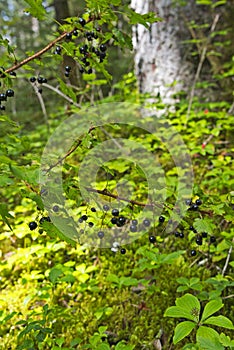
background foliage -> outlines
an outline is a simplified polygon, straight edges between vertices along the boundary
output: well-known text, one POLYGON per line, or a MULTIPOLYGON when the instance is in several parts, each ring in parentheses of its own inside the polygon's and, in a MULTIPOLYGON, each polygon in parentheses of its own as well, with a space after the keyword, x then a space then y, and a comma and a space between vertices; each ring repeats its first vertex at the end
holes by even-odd
MULTIPOLYGON (((158 158, 166 175, 167 197, 162 213, 165 223, 156 219, 148 234, 156 239, 152 244, 146 234, 126 248, 126 254, 114 253, 108 249, 93 249, 78 245, 73 246, 59 238, 51 222, 40 223, 40 219, 49 215, 44 209, 38 182, 38 172, 42 152, 49 137, 60 123, 82 107, 108 102, 123 101, 147 104, 149 94, 140 96, 133 70, 133 55, 131 43, 131 27, 138 22, 146 26, 158 20, 153 14, 142 16, 133 12, 127 1, 113 0, 80 2, 78 11, 75 1, 69 1, 69 18, 56 18, 53 2, 3 0, 0 5, 1 17, 0 54, 1 78, 1 93, 13 88, 14 95, 1 103, 0 128, 1 203, 0 212, 2 219, 0 225, 1 235, 0 346, 7 349, 115 349, 119 350, 144 349, 230 349, 234 347, 231 336, 233 313, 233 262, 232 258, 233 230, 233 146, 232 141, 233 95, 231 89, 233 78, 233 46, 232 42, 233 24, 228 15, 232 6, 232 1, 197 1, 197 5, 213 15, 220 12, 224 18, 213 33, 200 79, 196 83, 196 93, 192 99, 182 91, 173 109, 154 98, 154 107, 163 109, 167 120, 178 130, 191 154, 195 179, 192 201, 201 200, 198 210, 189 210, 176 232, 165 235, 164 226, 171 218, 178 172, 165 146, 150 134, 146 135, 140 130, 127 127, 123 130, 108 126, 104 129, 113 137, 122 137, 140 142, 158 158), (107 55, 100 61, 100 57, 92 52, 87 60, 93 72, 81 73, 83 55, 80 48, 90 44, 85 31, 93 32, 97 38, 91 41, 94 48, 105 43, 107 55), (43 54, 14 70, 13 66, 40 50, 64 33, 64 37, 43 54), (175 303, 190 312, 197 307, 202 313, 192 319, 171 308, 175 303), (209 314, 213 319, 204 333, 203 316, 209 305, 213 306, 209 314), (31 83, 30 78, 42 76, 48 80, 44 84, 31 83), (85 30, 78 20, 82 16, 88 23, 85 30), (33 221, 39 225, 35 230, 30 230, 28 224, 33 221), (68 77, 64 75, 67 64, 72 68, 68 77), (62 48, 62 54, 54 54, 57 46, 62 48), (193 102, 188 114, 188 101, 193 102), (77 37, 73 32, 76 27, 78 31, 77 37), (72 38, 65 35, 72 32, 72 38)), ((73 207, 77 209, 77 218, 86 212, 95 222, 96 216, 77 193, 75 175, 85 155, 98 144, 109 138, 100 128, 82 138, 81 146, 64 162, 65 191, 73 207)), ((97 185, 112 192, 123 175, 132 182, 136 199, 144 202, 147 191, 146 180, 133 164, 113 161, 101 170, 97 185)), ((199 61, 208 23, 194 23, 189 24, 195 37, 187 37, 195 72, 199 61)), ((128 206, 123 214, 132 220, 139 208, 128 206)))

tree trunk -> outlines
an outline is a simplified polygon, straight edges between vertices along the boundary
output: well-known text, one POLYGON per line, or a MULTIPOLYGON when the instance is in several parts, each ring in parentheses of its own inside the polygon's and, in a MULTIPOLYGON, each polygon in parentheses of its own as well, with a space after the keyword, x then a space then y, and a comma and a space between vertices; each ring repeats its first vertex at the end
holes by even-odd
POLYGON ((141 25, 137 25, 134 29, 133 36, 133 43, 135 50, 135 66, 136 72, 139 82, 139 88, 142 93, 148 92, 157 97, 160 97, 164 103, 169 104, 174 103, 173 95, 183 89, 187 89, 191 81, 192 73, 191 75, 192 67, 185 58, 185 53, 181 41, 185 36, 185 31, 183 27, 180 23, 180 16, 176 7, 172 6, 172 0, 132 0, 131 4, 135 11, 142 14, 150 11, 155 13, 164 20, 151 25, 150 30, 141 25))

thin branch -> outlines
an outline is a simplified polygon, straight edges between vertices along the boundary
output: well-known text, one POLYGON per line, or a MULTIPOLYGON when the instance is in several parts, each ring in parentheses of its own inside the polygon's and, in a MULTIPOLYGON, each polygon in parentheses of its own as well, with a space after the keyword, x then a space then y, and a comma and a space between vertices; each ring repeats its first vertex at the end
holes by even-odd
MULTIPOLYGON (((204 61, 205 61, 206 55, 208 48, 208 40, 207 40, 205 45, 202 50, 200 59, 195 76, 191 90, 188 106, 187 115, 187 121, 190 115, 192 104, 194 98, 195 92, 195 87, 200 75, 204 61)), ((214 32, 216 26, 219 20, 220 16, 220 14, 216 14, 215 18, 214 18, 210 31, 210 35, 213 31, 214 32)))
POLYGON ((45 122, 47 126, 48 132, 49 130, 48 116, 47 113, 46 108, 44 102, 44 101, 40 92, 39 92, 37 87, 33 84, 31 84, 33 87, 39 101, 41 106, 42 112, 44 116, 45 122))
POLYGON ((140 206, 143 207, 157 207, 161 208, 164 206, 157 204, 153 203, 149 204, 141 202, 134 200, 130 200, 124 197, 121 197, 117 195, 115 195, 105 189, 103 190, 99 190, 89 187, 85 187, 85 188, 87 191, 96 193, 113 198, 119 200, 125 201, 134 205, 140 206))
POLYGON ((73 99, 72 99, 66 95, 58 89, 54 87, 53 86, 46 83, 43 83, 43 87, 45 87, 55 92, 66 100, 73 105, 79 108, 81 108, 81 105, 73 101, 73 99))
POLYGON ((230 257, 232 252, 233 246, 231 245, 229 249, 225 264, 222 271, 222 275, 223 277, 225 273, 229 263, 230 257))

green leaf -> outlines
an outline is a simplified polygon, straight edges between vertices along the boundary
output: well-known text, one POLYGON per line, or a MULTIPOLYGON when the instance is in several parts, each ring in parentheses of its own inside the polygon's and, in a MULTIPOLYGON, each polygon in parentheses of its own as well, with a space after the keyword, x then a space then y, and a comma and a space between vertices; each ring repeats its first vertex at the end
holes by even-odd
POLYGON ((100 344, 94 349, 99 350, 110 350, 110 346, 106 343, 101 343, 103 344, 100 344))
POLYGON ((173 343, 176 344, 184 338, 191 333, 192 330, 196 327, 196 323, 189 321, 184 321, 177 325, 174 332, 173 343))
POLYGON ((206 319, 211 315, 213 314, 222 308, 223 306, 221 299, 215 299, 217 300, 212 300, 206 304, 202 315, 201 322, 202 322, 206 319))
POLYGON ((228 336, 223 333, 222 332, 219 336, 219 339, 222 345, 224 345, 226 347, 234 347, 234 340, 231 340, 229 336, 228 336))
POLYGON ((231 320, 224 316, 220 315, 218 316, 214 316, 207 319, 202 323, 205 324, 210 324, 215 326, 222 327, 230 329, 234 329, 233 322, 232 324, 231 320))
POLYGON ((46 11, 42 4, 42 0, 23 0, 31 7, 26 8, 25 11, 30 13, 31 15, 39 20, 43 20, 45 18, 46 12, 46 11))
POLYGON ((190 294, 188 293, 181 297, 182 298, 177 298, 176 301, 176 306, 169 307, 165 312, 164 315, 166 317, 171 317, 186 318, 195 322, 198 323, 199 319, 200 309, 200 304, 197 298, 190 294))
POLYGON ((198 329, 196 336, 196 338, 197 342, 202 350, 224 350, 224 348, 219 341, 219 335, 214 329, 202 326, 198 329))
POLYGON ((216 227, 215 226, 210 219, 201 219, 197 218, 193 224, 194 227, 199 233, 206 232, 210 234, 212 234, 214 231, 216 227))
POLYGON ((56 268, 52 268, 49 273, 49 280, 54 284, 60 275, 61 276, 63 274, 62 270, 55 267, 56 268))

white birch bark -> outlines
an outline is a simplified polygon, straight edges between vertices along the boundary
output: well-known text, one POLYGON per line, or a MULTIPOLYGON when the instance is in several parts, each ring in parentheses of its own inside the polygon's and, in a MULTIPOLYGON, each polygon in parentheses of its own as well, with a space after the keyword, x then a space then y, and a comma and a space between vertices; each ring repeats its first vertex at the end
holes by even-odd
POLYGON ((136 74, 138 78, 140 91, 144 93, 148 92, 157 97, 160 97, 165 104, 173 104, 174 100, 172 95, 186 88, 191 80, 191 73, 189 65, 183 58, 181 41, 183 36, 184 28, 181 26, 178 13, 171 0, 131 0, 131 6, 137 12, 143 14, 151 11, 156 13, 158 17, 162 17, 163 21, 152 24, 150 30, 141 25, 137 25, 134 29, 133 34, 133 43, 135 51, 135 66, 136 74))

